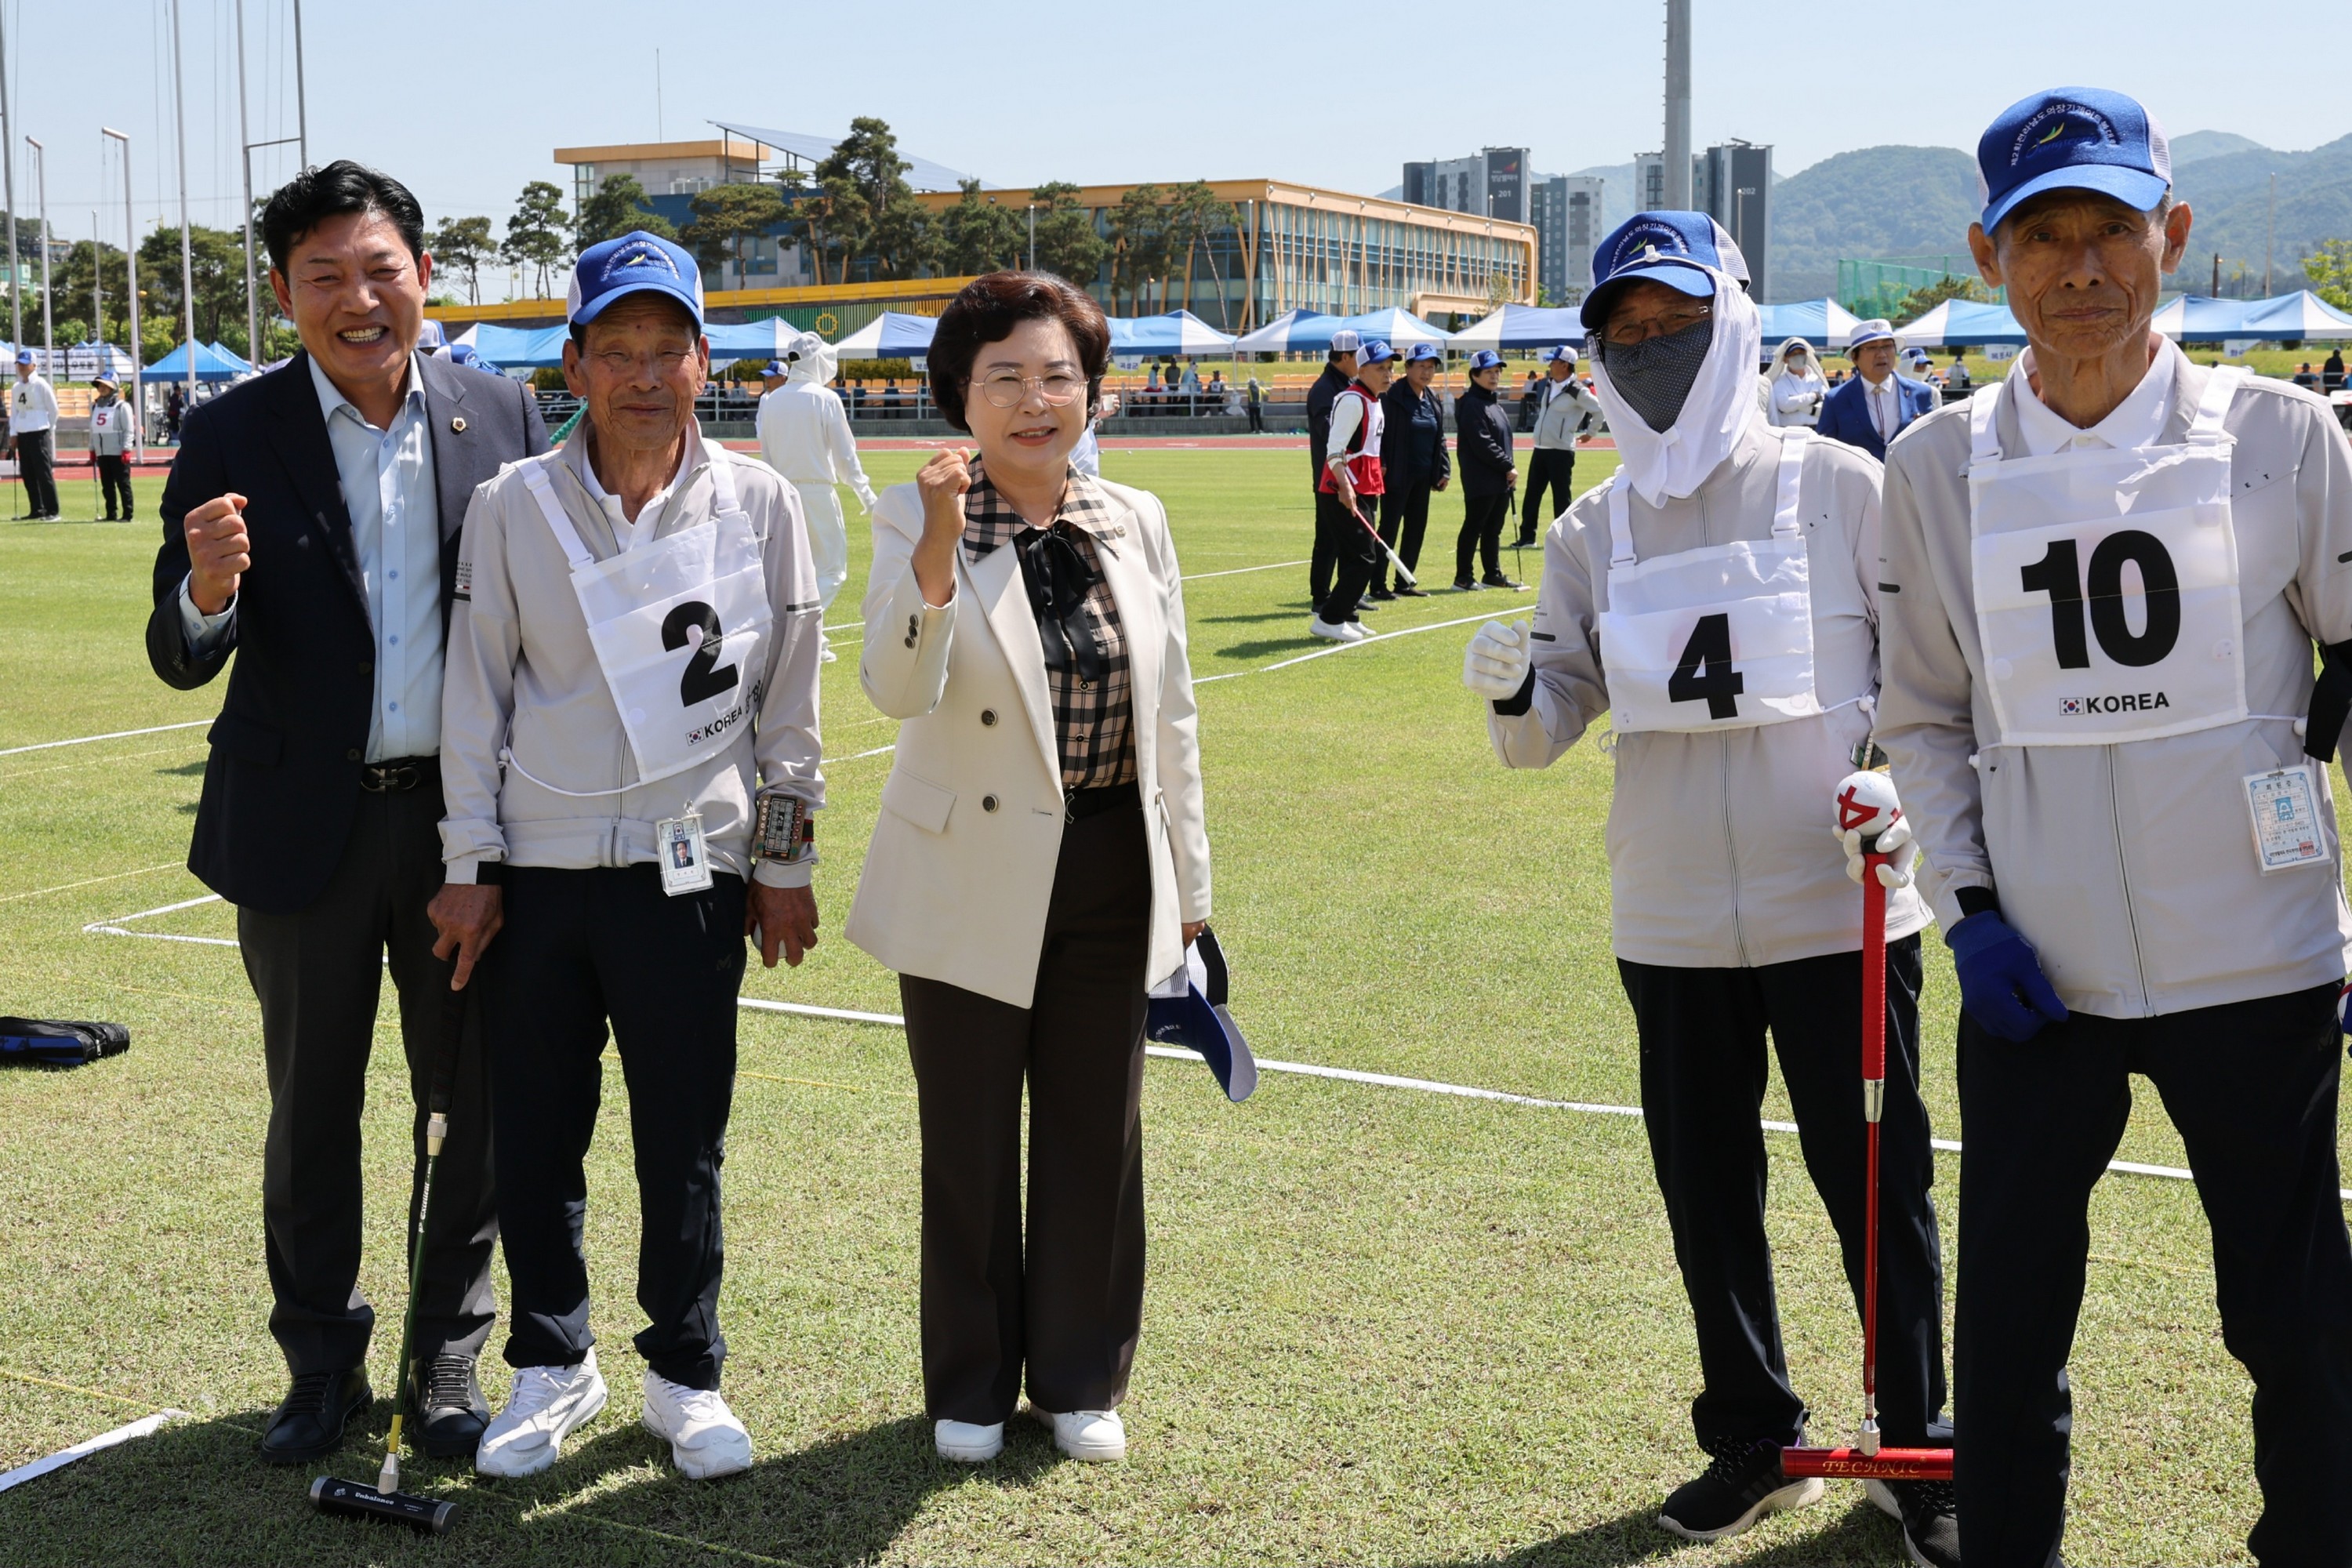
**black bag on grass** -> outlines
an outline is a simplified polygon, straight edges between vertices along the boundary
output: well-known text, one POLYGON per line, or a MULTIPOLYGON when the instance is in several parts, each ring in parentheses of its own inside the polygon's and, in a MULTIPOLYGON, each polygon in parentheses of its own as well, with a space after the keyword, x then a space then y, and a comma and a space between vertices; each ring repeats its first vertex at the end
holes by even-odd
POLYGON ((0 1066, 75 1067, 127 1051, 131 1042, 128 1026, 111 1023, 45 1020, 0 1016, 0 1066))

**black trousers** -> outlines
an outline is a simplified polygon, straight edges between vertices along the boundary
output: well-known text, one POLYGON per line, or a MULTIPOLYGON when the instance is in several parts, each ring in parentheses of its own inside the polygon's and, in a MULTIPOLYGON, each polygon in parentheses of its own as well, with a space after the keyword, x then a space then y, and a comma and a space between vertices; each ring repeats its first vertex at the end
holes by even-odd
POLYGON ((1457 538, 1455 582, 1472 581, 1474 551, 1483 558, 1484 571, 1488 577, 1500 574, 1499 552, 1501 531, 1510 512, 1511 492, 1507 489, 1482 495, 1464 491, 1465 521, 1457 538))
MULTIPOLYGON (((1317 595, 1320 616, 1328 625, 1359 620, 1358 605, 1382 558, 1373 535, 1334 493, 1317 494, 1316 565, 1320 568, 1328 556, 1331 584, 1328 592, 1317 595)), ((1359 497, 1359 507, 1374 503, 1374 498, 1359 497)), ((1315 578, 1319 584, 1322 574, 1318 569, 1315 578)))
MULTIPOLYGON (((1411 571, 1418 574, 1420 554, 1425 533, 1432 486, 1426 475, 1407 481, 1390 477, 1388 489, 1381 498, 1380 535, 1411 571)), ((1372 585, 1376 590, 1387 585, 1391 571, 1384 555, 1373 562, 1372 585)))
POLYGON ((14 438, 30 517, 48 517, 58 515, 59 508, 54 476, 54 431, 48 430, 24 432, 14 438))
MULTIPOLYGON (((421 1178, 432 1065, 452 965, 431 955, 436 935, 424 911, 444 879, 437 825, 443 810, 437 770, 426 769, 425 781, 409 792, 363 795, 343 856, 320 899, 298 914, 274 915, 240 908, 236 923, 246 970, 260 1005, 271 1110, 264 1153, 263 1191, 267 1266, 274 1300, 269 1326, 295 1374, 359 1366, 369 1346, 374 1310, 357 1289, 362 1220, 360 1121, 386 957, 397 996, 413 1102, 415 1171, 421 1178)), ((478 1016, 468 1018, 420 1278, 415 1354, 478 1354, 494 1318, 490 1274, 496 1236, 488 1070, 478 1016)), ((415 1222, 414 1189, 401 1269, 415 1222)))
POLYGON ((134 516, 131 479, 127 456, 120 454, 98 455, 95 461, 104 500, 106 517, 110 520, 117 518, 119 496, 121 520, 129 520, 134 516))
POLYGON ((487 952, 483 969, 496 1099, 500 1229, 512 1289, 509 1365, 577 1365, 594 1343, 583 1242, 586 1192, 583 1166, 603 1092, 607 1020, 627 1092, 641 1219, 637 1299, 648 1322, 633 1342, 655 1373, 690 1388, 717 1389, 726 1349, 716 1312, 723 1267, 719 1175, 736 1068, 738 995, 745 964, 743 881, 720 873, 708 891, 668 897, 651 863, 593 869, 509 868, 503 928, 487 952))
POLYGON ((1263 433, 1264 429, 1263 422, 1262 405, 1251 403, 1245 405, 1250 433, 1263 433))
POLYGON ((2265 1566, 2352 1562, 2352 1510, 2345 1505, 2352 1465, 2352 1250, 2340 1202, 2336 1135, 2341 1042, 2332 983, 2305 992, 2142 1019, 2117 1020, 2080 1014, 2021 1044, 2002 1041, 1961 1016, 1959 1084, 1964 1127, 1956 1339, 1958 1484, 1971 1563, 2038 1568, 2060 1561, 2073 1405, 2066 1367, 2084 1287, 2088 1198, 2126 1130, 2134 1073, 2151 1080, 2181 1139, 2212 1234, 2216 1294, 2225 1345, 2252 1378, 2253 1463, 2264 1506, 2248 1545, 2265 1566))
POLYGON ((1013 1414, 1025 1376, 1031 1401, 1046 1412, 1115 1408, 1125 1396, 1139 1332, 1145 1275, 1145 1222, 1140 1117, 1150 892, 1143 811, 1132 805, 1068 824, 1059 854, 1033 1006, 1023 1008, 932 979, 900 977, 908 1045, 919 1089, 922 1143, 921 1334, 928 1415, 990 1425, 1013 1414), (1022 1207, 1022 1104, 1024 1079, 1029 1098, 1026 1235, 1022 1207))
MULTIPOLYGON (((1704 1385, 1691 1410, 1700 1446, 1729 1438, 1795 1442, 1809 1413, 1788 1379, 1764 1215, 1768 1161, 1759 1120, 1768 1077, 1765 1038, 1769 1030, 1793 1110, 1807 1171, 1836 1232, 1859 1322, 1863 1297, 1866 1146, 1860 1071, 1863 965, 1858 951, 1746 969, 1694 969, 1618 963, 1639 1027, 1643 1107, 1653 1155, 1696 1329, 1704 1385)), ((1882 1125, 1878 1386, 1882 1431, 1890 1446, 1948 1444, 1953 1426, 1945 1418, 1940 1248, 1930 1190, 1934 1176, 1928 1120, 1918 1092, 1919 938, 1915 935, 1887 944, 1887 1079, 1882 1125)))
POLYGON ((1523 546, 1535 543, 1547 525, 1566 510, 1573 499, 1572 483, 1575 452, 1571 449, 1534 447, 1528 455, 1528 487, 1523 504, 1518 540, 1523 546), (1548 513, 1540 507, 1549 488, 1552 504, 1548 513))

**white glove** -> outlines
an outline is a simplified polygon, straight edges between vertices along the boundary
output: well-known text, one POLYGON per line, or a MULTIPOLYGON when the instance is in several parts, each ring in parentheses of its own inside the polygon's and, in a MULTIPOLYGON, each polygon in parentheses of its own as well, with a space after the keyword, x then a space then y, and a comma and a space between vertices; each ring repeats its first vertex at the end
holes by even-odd
MULTIPOLYGON (((1900 816, 1877 837, 1876 851, 1893 858, 1875 868, 1881 887, 1894 891, 1910 886, 1914 879, 1913 864, 1916 855, 1908 816, 1900 816)), ((1864 867, 1862 836, 1857 828, 1835 832, 1845 853, 1847 876, 1859 886, 1864 867)))
POLYGON ((1516 696, 1525 683, 1530 660, 1531 627, 1525 620, 1510 626, 1488 620, 1466 645, 1463 681, 1472 691, 1494 700, 1505 700, 1516 696))
POLYGON ((877 502, 877 498, 869 482, 861 474, 854 483, 854 492, 864 512, 870 515, 877 502))

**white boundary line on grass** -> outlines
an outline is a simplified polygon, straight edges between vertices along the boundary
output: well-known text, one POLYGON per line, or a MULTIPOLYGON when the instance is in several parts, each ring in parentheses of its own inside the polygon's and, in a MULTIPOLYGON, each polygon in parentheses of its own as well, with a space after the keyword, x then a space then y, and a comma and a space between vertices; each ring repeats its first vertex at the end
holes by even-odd
POLYGON ((0 1475, 0 1493, 61 1468, 89 1455, 152 1434, 167 1422, 176 1419, 194 1419, 191 1413, 175 1409, 166 1409, 127 1424, 0 1475))
POLYGON ((1192 581, 1310 564, 1308 561, 1302 560, 1266 563, 1253 566, 1188 574, 1181 577, 1181 581, 1192 581))
MULTIPOLYGON (((1477 1087, 1319 1065, 1258 1058, 1260 1070, 1536 1108, 1639 1119, 1644 1114, 1638 1107, 1553 1100, 1477 1087)), ((234 940, 125 930, 129 923, 220 900, 217 894, 206 896, 86 925, 84 932, 235 948, 240 944, 234 940)), ((903 1016, 774 1001, 738 995, 740 1008, 845 1022, 904 1028, 903 1016)), ((2116 1159, 2106 1168, 2116 1173, 2194 1182, 2190 1170, 2116 1159)), ((1147 1046, 1147 1054, 1165 1058, 1202 1061, 1198 1053, 1176 1047, 1147 1046)), ((1759 1123, 1765 1131, 1794 1134, 1800 1131, 1794 1122, 1767 1119, 1759 1123)), ((1963 1147, 1958 1140, 1931 1139, 1933 1149, 1958 1154, 1963 1147)), ((2352 1189, 2338 1189, 2340 1199, 2352 1203, 2352 1189)))
POLYGON ((80 737, 8 748, 0 750, 0 756, 5 756, 94 742, 171 731, 208 725, 215 721, 209 719, 80 737))

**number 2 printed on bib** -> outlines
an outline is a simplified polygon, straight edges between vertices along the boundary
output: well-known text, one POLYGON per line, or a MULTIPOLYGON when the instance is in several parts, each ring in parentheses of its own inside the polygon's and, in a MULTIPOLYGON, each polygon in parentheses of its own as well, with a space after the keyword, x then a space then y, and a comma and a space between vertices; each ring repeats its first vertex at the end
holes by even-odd
POLYGON ((2233 530, 2227 506, 2200 505, 1979 534, 1974 542, 1974 579, 1985 668, 2002 742, 2013 744, 2095 744, 2183 733, 2241 719, 2246 714, 2240 643, 2242 634, 2233 530))

